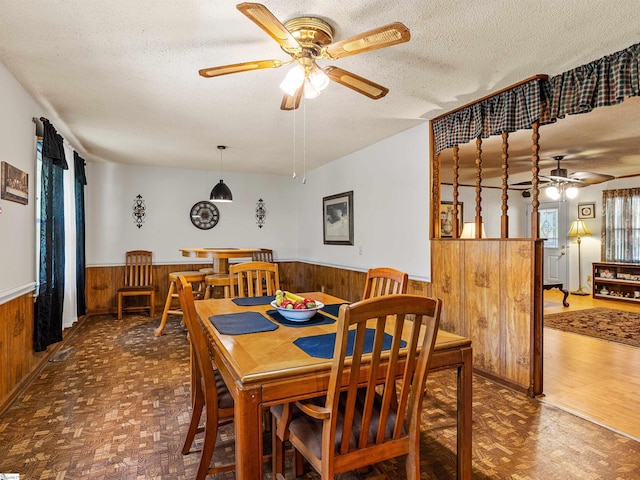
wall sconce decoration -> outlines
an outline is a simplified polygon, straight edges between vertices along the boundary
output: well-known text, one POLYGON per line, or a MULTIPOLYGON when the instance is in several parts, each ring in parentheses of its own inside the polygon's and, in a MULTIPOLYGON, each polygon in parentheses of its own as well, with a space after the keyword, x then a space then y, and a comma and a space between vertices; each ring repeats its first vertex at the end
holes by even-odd
POLYGON ((133 209, 132 215, 134 219, 134 224, 139 228, 141 228, 144 222, 146 214, 146 206, 142 197, 139 193, 135 198, 132 207, 132 211, 133 209))
POLYGON ((264 201, 260 198, 257 203, 255 213, 256 221, 259 228, 262 228, 265 222, 266 214, 267 214, 266 207, 264 201))

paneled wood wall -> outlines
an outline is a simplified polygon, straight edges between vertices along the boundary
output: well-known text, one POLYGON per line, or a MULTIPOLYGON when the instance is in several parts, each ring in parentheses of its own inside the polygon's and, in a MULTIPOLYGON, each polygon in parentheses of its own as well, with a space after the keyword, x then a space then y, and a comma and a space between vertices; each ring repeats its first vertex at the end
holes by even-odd
MULTIPOLYGON (((34 353, 33 344, 33 329, 34 299, 32 293, 21 296, 4 304, 0 305, 0 361, 0 412, 2 412, 39 369, 41 365, 48 357, 47 351, 34 353)), ((48 350, 52 350, 56 346, 50 346, 48 350)))
POLYGON ((542 275, 542 241, 527 239, 488 239, 480 240, 434 239, 432 243, 432 283, 433 295, 441 298, 443 302, 441 325, 444 330, 471 338, 473 343, 474 369, 533 396, 542 393, 542 275))
MULTIPOLYGON (((279 273, 282 289, 298 292, 323 290, 328 293, 350 301, 356 301, 360 299, 364 288, 366 273, 346 269, 299 262, 279 262, 279 273)), ((88 267, 86 273, 86 284, 87 310, 89 314, 115 312, 117 307, 117 289, 121 285, 124 272, 124 266, 109 266, 105 267, 88 267)), ((175 271, 196 270, 208 265, 201 263, 194 264, 164 265, 154 265, 154 282, 157 288, 156 293, 156 312, 162 312, 168 291, 168 274, 175 271)), ((429 283, 410 280, 408 289, 409 293, 425 295, 430 295, 430 288, 429 283)), ((143 301, 148 299, 139 299, 143 301)))

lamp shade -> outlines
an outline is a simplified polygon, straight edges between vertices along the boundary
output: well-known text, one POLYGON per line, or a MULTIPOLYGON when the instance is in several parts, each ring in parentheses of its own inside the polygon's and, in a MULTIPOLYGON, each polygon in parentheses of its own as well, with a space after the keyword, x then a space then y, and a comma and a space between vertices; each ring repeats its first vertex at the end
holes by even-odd
POLYGON ((218 202, 233 202, 233 197, 231 191, 227 185, 226 185, 222 179, 221 179, 219 183, 215 185, 211 191, 210 196, 210 200, 218 202))
POLYGON ((592 235, 590 230, 585 223, 584 220, 574 220, 571 224, 569 229, 568 236, 579 236, 577 237, 588 235, 592 235))
MULTIPOLYGON (((476 238, 476 226, 475 222, 466 222, 463 224, 463 228, 459 238, 476 238)), ((482 224, 481 238, 486 238, 486 234, 484 224, 482 224)))

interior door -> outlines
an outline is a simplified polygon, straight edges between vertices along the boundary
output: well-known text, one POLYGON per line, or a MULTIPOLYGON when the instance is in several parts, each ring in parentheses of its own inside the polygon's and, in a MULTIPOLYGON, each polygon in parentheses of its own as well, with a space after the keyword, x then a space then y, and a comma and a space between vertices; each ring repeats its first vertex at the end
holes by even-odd
MULTIPOLYGON (((566 244, 568 228, 566 218, 566 202, 552 202, 548 203, 541 203, 538 210, 540 215, 540 238, 544 238, 543 259, 543 280, 544 284, 553 284, 558 283, 563 284, 566 289, 568 287, 567 278, 567 263, 566 244)), ((529 203, 526 207, 526 225, 527 229, 526 234, 530 237, 530 217, 532 208, 529 203)))

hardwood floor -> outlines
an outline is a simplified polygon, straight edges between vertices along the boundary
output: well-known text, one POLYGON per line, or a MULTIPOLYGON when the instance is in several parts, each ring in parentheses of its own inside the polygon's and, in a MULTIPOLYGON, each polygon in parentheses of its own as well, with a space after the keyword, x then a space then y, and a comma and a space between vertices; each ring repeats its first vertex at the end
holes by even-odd
MULTIPOLYGON (((640 441, 640 366, 640 348, 633 347, 548 328, 544 328, 544 396, 539 399, 544 402, 558 407, 640 441)), ((561 305, 562 294, 556 290, 545 291, 544 313, 547 314, 565 311, 599 307, 605 307, 630 311, 640 311, 640 305, 627 302, 599 300, 595 300, 591 297, 569 296, 570 307, 566 308, 561 305)))

